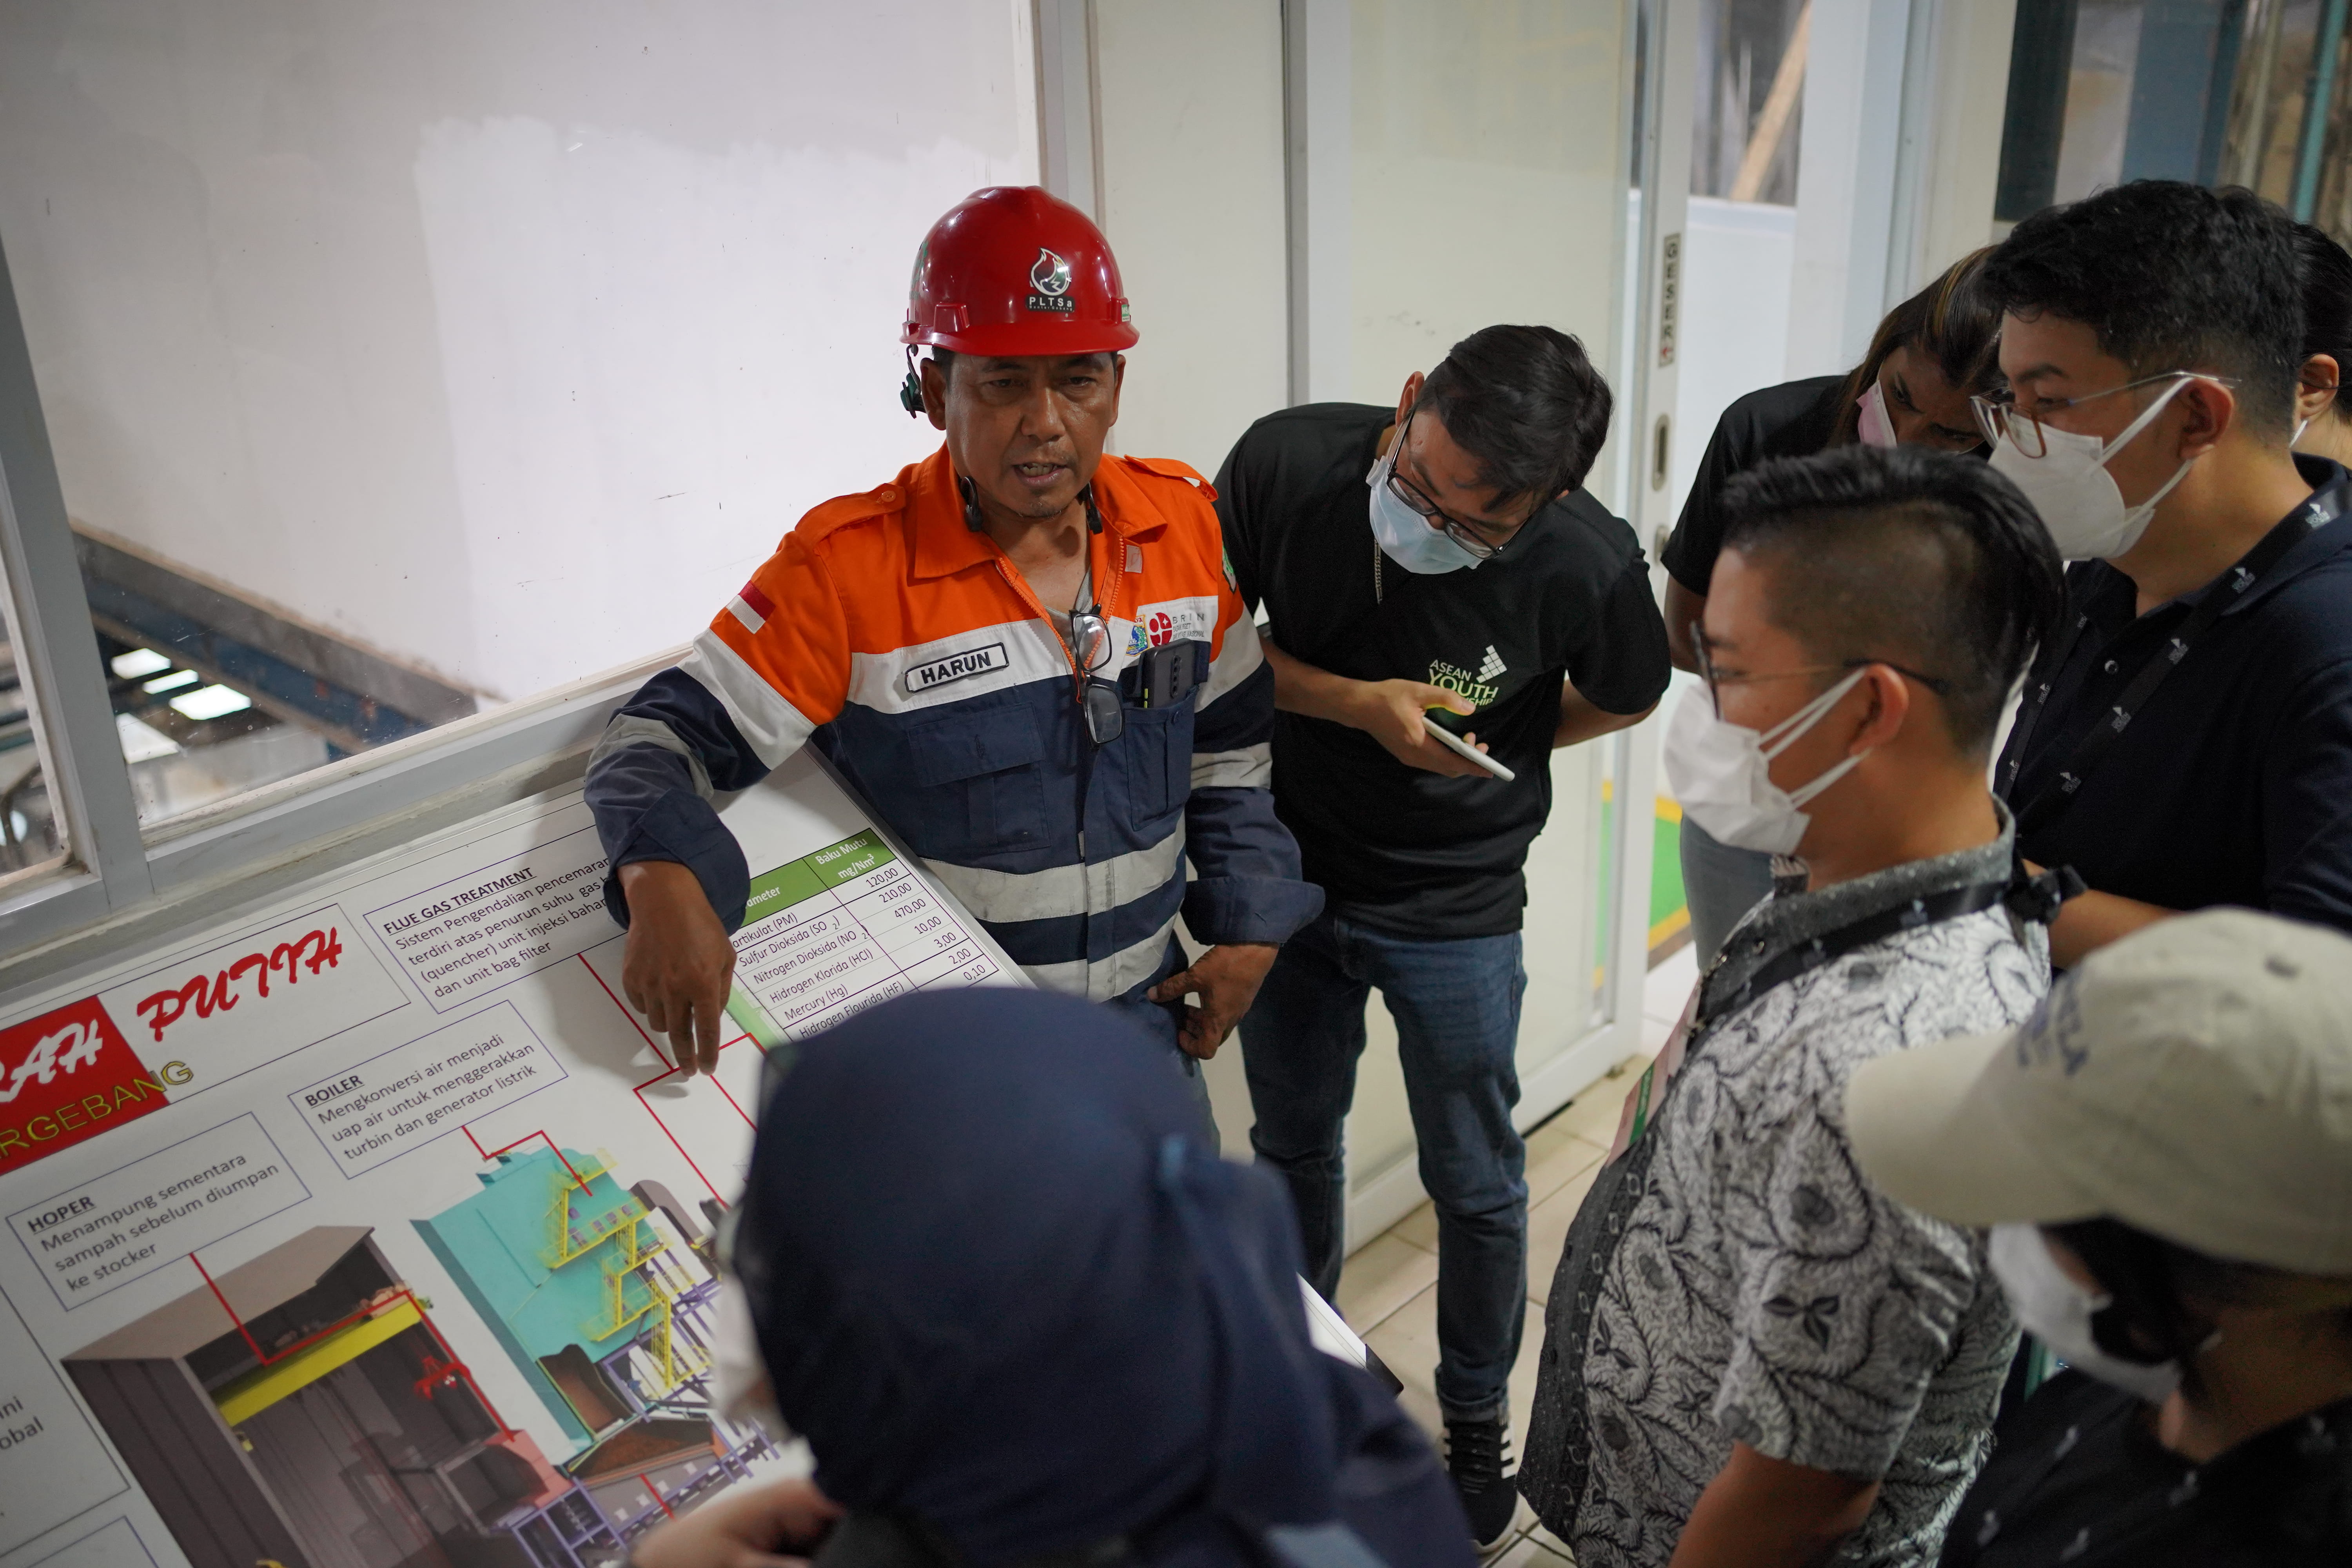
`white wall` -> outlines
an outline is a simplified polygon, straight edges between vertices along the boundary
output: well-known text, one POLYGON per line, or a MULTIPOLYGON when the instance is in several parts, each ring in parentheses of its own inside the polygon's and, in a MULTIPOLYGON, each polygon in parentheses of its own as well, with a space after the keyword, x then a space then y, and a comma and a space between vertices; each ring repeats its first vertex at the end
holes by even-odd
POLYGON ((1676 438, 1671 455, 1672 491, 1677 501, 1686 497, 1717 420, 1727 405, 1749 392, 1779 383, 1789 350, 1789 307, 1796 215, 1792 207, 1695 196, 1688 203, 1684 257, 1679 377, 1675 402, 1676 438))
POLYGON ((1553 0, 1518 6, 1429 7, 1411 0, 1357 0, 1352 8, 1350 396, 1391 405, 1409 373, 1431 368, 1467 331, 1499 321, 1543 322, 1580 336, 1597 365, 1609 365, 1621 320, 1620 233, 1628 169, 1622 85, 1626 9, 1621 0, 1553 0))
POLYGON ((1191 0, 1180 6, 1153 0, 1094 0, 1104 228, 1119 259, 1141 340, 1130 353, 1116 441, 1124 453, 1181 458, 1211 478, 1250 421, 1287 403, 1286 271, 1281 18, 1277 0, 1191 0))
MULTIPOLYGON (((1612 367, 1624 298, 1623 0, 1569 0, 1451 13, 1392 0, 1308 0, 1308 43, 1311 99, 1307 178, 1328 205, 1308 219, 1346 240, 1309 264, 1309 310, 1332 327, 1312 350, 1307 395, 1390 403, 1409 371, 1431 368, 1460 336, 1496 321, 1547 321, 1581 334, 1598 363, 1612 367)), ((1145 0, 1093 0, 1101 205, 1143 337, 1131 355, 1118 437, 1122 451, 1180 457, 1211 473, 1248 421, 1289 401, 1281 8, 1276 0, 1207 0, 1180 7, 1145 0)), ((1601 750, 1588 747, 1554 757, 1554 822, 1531 851, 1527 938, 1530 981, 1518 1056, 1530 1105, 1549 1110, 1611 1064, 1592 1039, 1601 750)), ((1363 1240, 1419 1200, 1412 1137, 1391 1019, 1374 1001, 1348 1136, 1355 1236, 1363 1240)), ((1227 1047, 1207 1071, 1228 1153, 1244 1152, 1251 1114, 1237 1047, 1227 1047)))
POLYGON ((1861 358, 1887 303, 1885 297, 1910 0, 1814 0, 1799 161, 1796 232, 1785 377, 1790 379, 1845 371, 1861 358))
POLYGON ((1969 251, 1990 241, 2015 0, 1815 0, 1804 100, 1785 377, 1840 373, 1860 361, 1883 314, 1969 251))
POLYGON ((1920 163, 1917 234, 1909 287, 1921 288, 1956 260, 1993 240, 1993 216, 2017 0, 1940 0, 1936 9, 1932 69, 1934 101, 1919 127, 1930 139, 1920 163))
MULTIPOLYGON (((1419 0, 1351 0, 1348 6, 1347 258, 1327 277, 1348 299, 1344 397, 1391 405, 1411 371, 1431 369, 1463 335, 1495 322, 1540 322, 1580 335, 1597 366, 1614 366, 1633 301, 1625 267, 1630 8, 1621 0, 1549 0, 1520 5, 1431 6, 1419 0)), ((1553 754, 1554 801, 1549 824, 1529 849, 1525 941, 1528 982, 1517 1061, 1523 1086, 1522 1122, 1547 1113, 1612 1065, 1612 1047, 1594 1030, 1594 970, 1602 915, 1599 835, 1605 744, 1553 754)), ((1352 1239, 1361 1243, 1420 1200, 1414 1146, 1391 1019, 1377 1000, 1368 1011, 1369 1045, 1348 1130, 1352 1239)), ((1609 496, 1633 412, 1622 383, 1612 439, 1588 484, 1609 496)))
POLYGON ((502 0, 481 5, 310 0, 57 1, 0 9, 0 217, 70 510, 79 518, 354 638, 503 699, 519 696, 686 638, 814 501, 877 484, 935 441, 895 406, 898 322, 916 241, 938 214, 977 185, 1036 177, 1027 0, 854 0, 784 6, 760 0, 502 0))

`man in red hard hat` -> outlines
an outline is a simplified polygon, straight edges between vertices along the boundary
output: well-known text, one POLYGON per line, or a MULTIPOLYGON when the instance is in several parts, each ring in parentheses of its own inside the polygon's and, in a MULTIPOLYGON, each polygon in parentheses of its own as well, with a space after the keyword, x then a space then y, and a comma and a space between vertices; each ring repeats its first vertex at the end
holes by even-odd
MULTIPOLYGON (((711 807, 712 792, 742 790, 812 742, 1039 985, 1131 1009, 1171 1044, 1192 1080, 1249 1004, 1279 944, 1321 908, 1268 792, 1274 683, 1252 623, 1225 573, 1213 490, 1182 463, 1103 456, 1134 331, 1111 250, 1086 215, 1034 186, 979 190, 935 224, 918 254, 902 337, 911 365, 901 401, 946 433, 942 448, 873 491, 828 500, 808 513, 678 664, 653 679, 614 718, 590 764, 586 792, 611 864, 607 903, 628 928, 625 991, 688 1068, 714 1065, 749 885, 745 858, 711 807), (1209 952, 1188 969, 1172 931, 1179 914, 1209 952)), ((789 1026, 821 1026, 884 973, 827 979, 852 994, 789 1026)))

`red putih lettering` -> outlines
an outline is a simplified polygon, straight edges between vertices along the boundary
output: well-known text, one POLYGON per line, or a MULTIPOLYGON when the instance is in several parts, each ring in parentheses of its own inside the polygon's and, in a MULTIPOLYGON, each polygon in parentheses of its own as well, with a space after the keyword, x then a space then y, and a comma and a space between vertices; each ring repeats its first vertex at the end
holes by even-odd
POLYGON ((270 975, 282 970, 287 985, 298 983, 304 969, 313 974, 338 965, 341 951, 337 928, 312 931, 292 942, 277 944, 269 952, 254 952, 211 975, 200 973, 178 986, 155 993, 135 1004, 138 1011, 152 1029, 154 1041, 163 1041, 166 1028, 190 1013, 202 1019, 234 1008, 242 998, 240 988, 250 976, 255 996, 267 999, 270 993, 270 975))

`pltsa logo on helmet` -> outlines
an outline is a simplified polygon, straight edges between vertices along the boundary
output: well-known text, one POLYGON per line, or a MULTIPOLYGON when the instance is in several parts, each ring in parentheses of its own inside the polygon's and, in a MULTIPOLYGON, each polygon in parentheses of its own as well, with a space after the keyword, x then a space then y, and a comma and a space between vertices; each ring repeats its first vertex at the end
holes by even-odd
POLYGON ((1038 258, 1028 277, 1034 291, 1026 296, 1026 305, 1028 310, 1064 312, 1073 312, 1076 304, 1066 297, 1072 279, 1070 262, 1057 254, 1041 246, 1038 258))

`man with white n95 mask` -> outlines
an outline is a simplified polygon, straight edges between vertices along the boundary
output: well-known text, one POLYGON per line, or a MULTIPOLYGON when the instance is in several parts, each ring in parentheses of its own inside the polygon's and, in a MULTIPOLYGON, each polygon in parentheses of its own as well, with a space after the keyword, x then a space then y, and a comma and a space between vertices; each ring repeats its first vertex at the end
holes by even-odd
POLYGON ((1999 353, 2008 392, 1979 402, 1997 468, 2022 489, 2069 559, 2067 625, 2032 670, 1996 777, 2030 862, 2072 865, 2093 891, 2069 906, 2051 933, 2055 962, 2068 966, 2099 945, 2179 910, 2222 905, 2252 907, 2352 930, 2352 486, 2338 463, 2291 451, 2303 355, 2303 278, 2295 227, 2284 213, 2248 193, 2144 180, 2025 219, 1986 263, 1982 285, 2005 311, 1999 353))
POLYGON ((1944 1568, 2310 1568, 2352 1561, 2352 941, 2332 931, 2243 910, 2214 910, 2164 922, 2092 954, 2021 1027, 1943 1042, 1864 1066, 1852 1081, 1845 1111, 1864 1174, 1905 1204, 1958 1225, 1990 1227, 1990 1259, 2021 1321, 2069 1363, 2006 1421, 2000 1448, 1959 1510, 1940 1558, 1944 1568))
POLYGON ((1842 1112, 1845 1081, 1861 1064, 1947 1037, 2012 1025, 2029 1015, 2049 980, 2042 922, 2062 896, 2053 880, 2021 875, 2006 814, 1988 790, 1985 767, 2004 700, 2063 603, 2058 558, 2021 496, 1980 461, 1922 449, 1849 447, 1753 469, 1727 493, 1730 523, 1694 641, 1706 683, 1684 697, 1667 734, 1666 764, 1680 798, 1718 840, 1788 856, 1773 894, 1735 926, 1701 983, 1691 1016, 1632 1092, 1617 1143, 1575 1218, 1551 1288, 1522 1489, 1584 1568, 1791 1568, 1825 1560, 1889 1568, 1924 1563, 1983 1455, 2016 1332, 1976 1237, 1907 1211, 1854 1174, 1842 1112))

